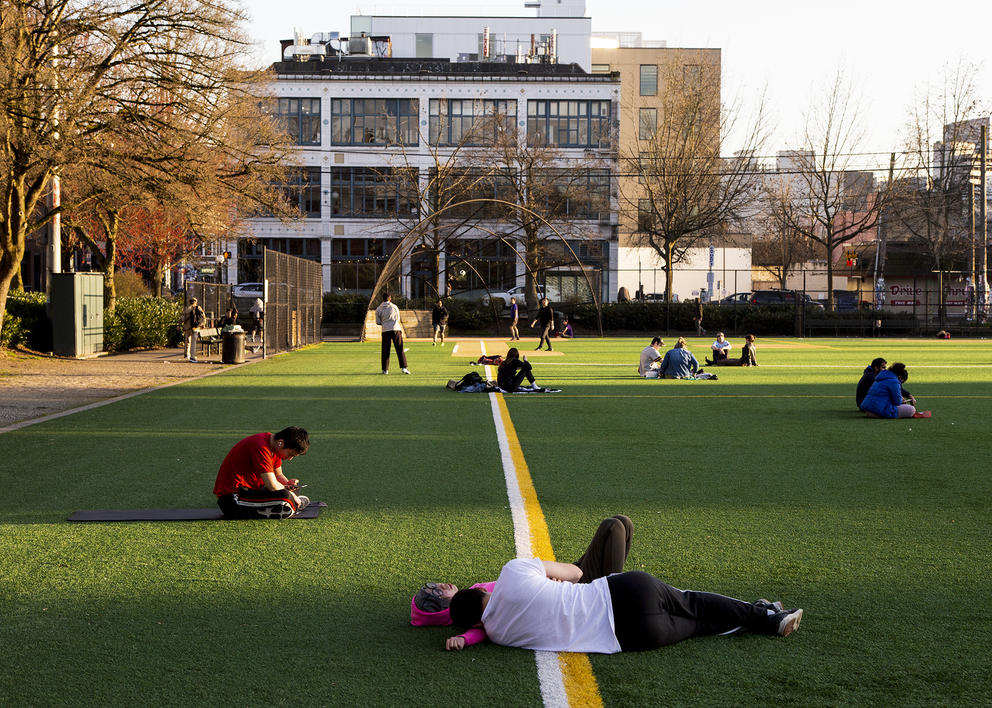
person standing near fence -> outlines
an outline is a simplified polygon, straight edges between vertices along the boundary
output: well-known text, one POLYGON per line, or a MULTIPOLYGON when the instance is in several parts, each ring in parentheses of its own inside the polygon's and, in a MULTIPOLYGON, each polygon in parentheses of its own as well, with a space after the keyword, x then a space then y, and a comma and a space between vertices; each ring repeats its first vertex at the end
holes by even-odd
POLYGON ((382 303, 375 311, 375 323, 380 326, 382 331, 381 350, 381 362, 382 374, 388 374, 390 358, 390 345, 395 346, 401 370, 405 374, 411 373, 407 367, 407 361, 404 350, 403 333, 400 318, 400 310, 391 300, 391 294, 386 294, 382 303))
POLYGON ((184 356, 188 361, 196 363, 196 352, 198 341, 198 330, 203 327, 206 321, 205 314, 202 308, 199 306, 196 298, 191 298, 189 304, 183 312, 181 321, 183 333, 184 345, 184 356))
POLYGON ((264 304, 261 298, 256 298, 255 302, 249 309, 251 316, 251 340, 253 343, 257 332, 259 336, 264 342, 264 304))

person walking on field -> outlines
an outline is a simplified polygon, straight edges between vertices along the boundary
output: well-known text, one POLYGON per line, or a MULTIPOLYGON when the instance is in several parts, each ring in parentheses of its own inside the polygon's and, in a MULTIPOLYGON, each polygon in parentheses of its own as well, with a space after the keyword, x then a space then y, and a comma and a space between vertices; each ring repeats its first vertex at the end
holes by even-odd
POLYGON ((407 367, 407 361, 404 350, 403 333, 400 321, 400 310, 391 300, 391 294, 386 294, 382 303, 375 311, 375 322, 382 327, 381 358, 382 375, 388 374, 390 358, 390 345, 395 347, 402 373, 407 374, 411 373, 407 367))
POLYGON ((205 314, 202 308, 199 306, 196 298, 191 298, 189 306, 183 311, 182 318, 182 326, 185 352, 184 353, 185 358, 190 362, 197 363, 196 352, 198 340, 198 330, 203 327, 206 321, 205 314))
POLYGON ((433 339, 432 346, 436 346, 439 338, 442 347, 444 344, 444 331, 449 318, 449 314, 441 299, 438 299, 432 311, 432 319, 433 339))
POLYGON ((515 297, 511 297, 510 303, 510 315, 511 321, 510 325, 511 341, 515 341, 520 340, 519 329, 518 331, 519 317, 519 307, 515 297))
POLYGON ((531 325, 533 327, 540 324, 542 331, 541 337, 535 350, 541 350, 541 345, 546 342, 548 351, 552 351, 552 347, 550 339, 551 333, 554 329, 554 314, 552 309, 549 304, 549 301, 547 297, 541 299, 541 305, 531 325))

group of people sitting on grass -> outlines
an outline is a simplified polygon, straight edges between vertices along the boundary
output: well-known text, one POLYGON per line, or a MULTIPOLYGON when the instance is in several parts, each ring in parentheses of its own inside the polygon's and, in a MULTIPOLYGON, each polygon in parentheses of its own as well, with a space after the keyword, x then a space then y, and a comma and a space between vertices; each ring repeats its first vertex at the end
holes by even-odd
POLYGON ((931 418, 931 411, 916 411, 916 400, 903 385, 908 379, 909 375, 905 364, 898 362, 887 368, 887 361, 879 356, 866 367, 858 383, 856 393, 856 402, 860 410, 866 413, 869 418, 931 418))
POLYGON ((466 631, 446 639, 446 649, 458 651, 488 639, 500 645, 536 650, 601 653, 651 650, 697 636, 728 635, 740 632, 787 636, 800 626, 803 609, 785 609, 781 603, 760 599, 752 603, 713 593, 680 590, 643 571, 623 572, 632 541, 633 521, 621 514, 602 520, 584 554, 574 564, 522 557, 505 563, 496 581, 478 583, 464 590, 450 583, 427 583, 411 598, 411 624, 418 627, 457 625, 466 631))
MULTIPOLYGON (((681 379, 694 378, 703 371, 695 357, 688 349, 686 340, 680 336, 673 347, 662 356, 661 352, 664 342, 661 337, 655 336, 650 344, 641 351, 637 370, 639 375, 645 378, 659 379, 681 379)), ((711 346, 713 359, 705 358, 707 366, 757 366, 755 355, 754 335, 748 334, 745 339, 745 344, 740 358, 730 358, 728 354, 732 346, 721 331, 711 346)))

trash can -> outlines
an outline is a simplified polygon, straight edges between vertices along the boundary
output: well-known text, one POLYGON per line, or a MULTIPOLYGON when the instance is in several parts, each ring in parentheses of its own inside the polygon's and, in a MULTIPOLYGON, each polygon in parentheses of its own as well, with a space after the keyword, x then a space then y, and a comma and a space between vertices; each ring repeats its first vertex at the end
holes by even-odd
POLYGON ((240 364, 245 362, 245 333, 242 331, 224 331, 222 334, 222 362, 225 364, 240 364))

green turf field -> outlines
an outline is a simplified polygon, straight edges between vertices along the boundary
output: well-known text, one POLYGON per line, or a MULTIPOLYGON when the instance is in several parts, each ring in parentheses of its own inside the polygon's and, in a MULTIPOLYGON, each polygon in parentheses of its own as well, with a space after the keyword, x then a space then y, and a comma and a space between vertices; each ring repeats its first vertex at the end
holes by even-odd
MULTIPOLYGON (((0 705, 540 705, 533 652, 484 644, 455 654, 443 651, 446 628, 414 629, 408 625, 409 596, 425 580, 491 581, 514 552, 513 528, 488 395, 453 394, 442 386, 473 368, 427 341, 409 343, 411 376, 378 374, 379 344, 327 344, 0 436, 0 478, 7 493, 0 514, 0 705), (245 435, 294 424, 311 431, 311 452, 285 465, 328 505, 317 521, 69 524, 64 519, 76 509, 209 506, 216 468, 231 445, 245 435)), ((510 396, 508 403, 559 560, 575 560, 601 517, 622 511, 634 519, 636 537, 627 569, 645 569, 675 585, 753 599, 765 597, 807 610, 800 631, 786 639, 750 636, 694 639, 656 652, 591 657, 604 705, 743 705, 989 705, 992 701, 992 532, 988 426, 992 418, 992 344, 982 341, 759 339, 757 369, 721 368, 717 382, 644 381, 633 374, 644 339, 575 340, 559 345, 565 355, 533 359, 539 384, 563 388, 562 394, 510 396), (864 366, 878 354, 909 366, 908 387, 934 418, 908 421, 869 421, 854 409, 853 390, 864 366)), ((689 344, 699 357, 711 340, 696 339, 689 344)))

